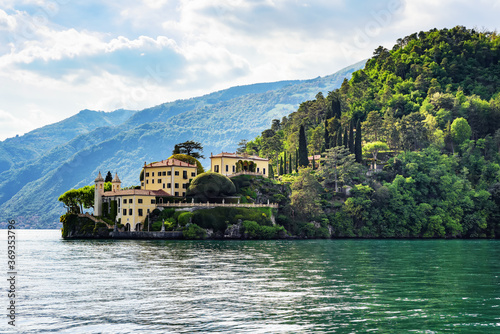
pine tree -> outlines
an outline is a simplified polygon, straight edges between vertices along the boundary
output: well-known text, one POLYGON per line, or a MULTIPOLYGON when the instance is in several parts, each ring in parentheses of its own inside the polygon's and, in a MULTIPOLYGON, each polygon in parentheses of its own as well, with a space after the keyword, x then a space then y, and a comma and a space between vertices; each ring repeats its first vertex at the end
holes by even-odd
POLYGON ((356 133, 355 137, 354 150, 355 158, 356 162, 361 163, 362 163, 362 150, 361 131, 361 124, 359 118, 356 125, 356 133))
POLYGON ((354 140, 355 142, 354 136, 353 121, 352 119, 350 123, 349 134, 348 144, 349 146, 349 151, 354 154, 354 140))
POLYGON ((305 130, 303 125, 301 125, 299 132, 299 137, 298 158, 298 165, 302 167, 307 167, 309 163, 308 159, 307 144, 306 139, 305 130))

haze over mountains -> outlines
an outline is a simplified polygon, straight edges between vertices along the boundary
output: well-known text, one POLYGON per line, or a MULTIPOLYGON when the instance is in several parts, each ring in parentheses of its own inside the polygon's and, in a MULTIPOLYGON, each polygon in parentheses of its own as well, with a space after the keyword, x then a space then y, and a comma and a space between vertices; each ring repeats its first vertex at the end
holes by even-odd
MULTIPOLYGON (((57 201, 58 196, 69 189, 91 184, 98 172, 118 172, 124 186, 139 185, 139 173, 144 162, 158 161, 170 157, 174 144, 188 140, 200 141, 204 146, 204 153, 206 157, 221 151, 234 151, 239 140, 253 138, 269 126, 272 119, 281 118, 296 110, 302 101, 313 99, 318 92, 326 93, 339 87, 344 79, 349 78, 354 71, 363 68, 365 60, 327 76, 308 80, 283 81, 234 87, 199 97, 166 103, 139 111, 119 110, 109 113, 85 110, 65 120, 32 131, 22 136, 7 139, 0 144, 0 227, 4 227, 7 219, 16 219, 20 228, 55 228, 59 226, 59 217, 64 211, 62 204, 57 201)), ((206 166, 210 162, 206 159, 202 163, 206 166)))

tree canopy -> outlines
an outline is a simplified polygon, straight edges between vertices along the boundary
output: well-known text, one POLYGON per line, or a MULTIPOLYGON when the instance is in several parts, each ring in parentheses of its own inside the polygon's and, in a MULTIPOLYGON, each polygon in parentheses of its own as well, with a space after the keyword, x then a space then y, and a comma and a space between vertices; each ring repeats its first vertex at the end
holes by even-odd
POLYGON ((197 159, 204 159, 204 156, 200 153, 203 152, 203 147, 201 143, 189 140, 185 142, 177 144, 174 146, 173 155, 178 154, 183 154, 191 156, 197 159))

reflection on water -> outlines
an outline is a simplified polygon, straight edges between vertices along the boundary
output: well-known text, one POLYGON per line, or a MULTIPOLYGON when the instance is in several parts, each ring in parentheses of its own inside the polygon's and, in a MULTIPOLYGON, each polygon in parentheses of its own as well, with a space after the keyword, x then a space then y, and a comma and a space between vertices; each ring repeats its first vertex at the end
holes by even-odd
POLYGON ((336 332, 345 333, 374 331, 383 332, 493 332, 500 329, 500 242, 483 240, 473 241, 451 240, 334 240, 278 241, 65 241, 60 239, 60 231, 18 231, 19 247, 19 308, 18 321, 22 330, 38 332, 60 331, 75 333, 183 332, 258 333, 336 332))

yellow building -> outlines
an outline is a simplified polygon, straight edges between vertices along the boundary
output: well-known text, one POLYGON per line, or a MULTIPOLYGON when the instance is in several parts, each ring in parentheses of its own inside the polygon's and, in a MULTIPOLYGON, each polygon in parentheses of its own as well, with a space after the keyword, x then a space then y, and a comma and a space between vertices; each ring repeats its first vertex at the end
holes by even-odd
POLYGON ((99 172, 98 176, 95 180, 95 192, 94 215, 99 216, 110 214, 112 207, 112 203, 116 201, 116 221, 120 221, 124 225, 126 231, 142 231, 145 219, 151 211, 157 207, 157 204, 163 203, 167 197, 171 197, 171 195, 161 189, 157 190, 133 189, 121 189, 121 182, 116 173, 112 183, 112 190, 104 192, 104 180, 99 172), (104 207, 108 211, 103 213, 104 207), (107 203, 107 205, 102 204, 107 203))
POLYGON ((181 197, 185 196, 190 180, 197 176, 197 166, 175 159, 168 159, 148 164, 145 163, 143 169, 143 177, 141 177, 141 189, 146 190, 162 190, 172 196, 181 197))
POLYGON ((222 153, 215 155, 211 155, 211 171, 228 176, 241 172, 252 173, 268 177, 269 167, 269 160, 261 157, 244 154, 222 152, 222 153))

